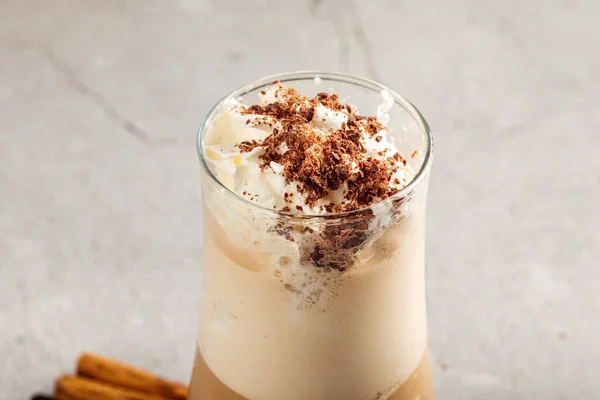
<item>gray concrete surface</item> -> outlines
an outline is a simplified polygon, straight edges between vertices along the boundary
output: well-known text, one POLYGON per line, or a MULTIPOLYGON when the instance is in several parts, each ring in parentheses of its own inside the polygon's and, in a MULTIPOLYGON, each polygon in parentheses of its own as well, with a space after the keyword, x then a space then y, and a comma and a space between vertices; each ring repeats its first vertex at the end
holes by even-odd
POLYGON ((192 364, 197 317, 200 246, 199 188, 193 136, 206 110, 224 93, 242 83, 271 73, 301 69, 339 70, 377 79, 401 92, 421 109, 436 133, 437 151, 431 184, 428 229, 428 300, 432 354, 439 399, 600 399, 600 240, 597 230, 600 223, 600 3, 593 1, 501 1, 459 0, 450 2, 366 1, 351 3, 338 0, 288 1, 35 1, 7 0, 0 2, 0 400, 24 399, 33 391, 50 390, 54 376, 71 369, 79 352, 87 348, 186 381, 192 364))

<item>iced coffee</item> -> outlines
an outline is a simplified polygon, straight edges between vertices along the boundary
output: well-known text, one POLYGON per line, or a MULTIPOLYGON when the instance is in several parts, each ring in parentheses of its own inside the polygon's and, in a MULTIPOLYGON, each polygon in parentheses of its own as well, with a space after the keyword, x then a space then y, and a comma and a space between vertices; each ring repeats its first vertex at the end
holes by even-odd
POLYGON ((212 110, 201 128, 198 144, 202 167, 203 215, 203 265, 200 320, 196 357, 190 388, 190 400, 377 400, 429 400, 434 398, 428 354, 424 275, 424 238, 427 183, 432 148, 430 130, 416 109, 395 93, 373 82, 338 74, 299 73, 256 82, 229 95, 212 110))

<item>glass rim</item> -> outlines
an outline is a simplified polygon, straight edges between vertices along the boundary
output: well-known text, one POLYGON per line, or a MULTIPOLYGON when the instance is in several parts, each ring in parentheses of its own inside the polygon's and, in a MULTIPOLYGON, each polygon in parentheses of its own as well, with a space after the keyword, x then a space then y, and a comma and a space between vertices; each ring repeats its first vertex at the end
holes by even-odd
POLYGON ((424 179, 433 161, 433 136, 430 128, 424 117, 416 107, 406 99, 391 89, 375 81, 353 75, 336 72, 308 71, 296 71, 267 76, 248 83, 233 90, 224 96, 209 110, 201 124, 197 134, 196 143, 197 156, 203 169, 207 174, 211 182, 219 188, 221 193, 246 206, 262 211, 267 214, 299 220, 326 220, 359 216, 381 204, 401 199, 414 191, 424 179), (325 81, 333 81, 357 85, 370 90, 388 91, 394 102, 407 111, 419 127, 426 140, 425 156, 419 170, 408 184, 396 193, 369 206, 354 210, 336 213, 316 214, 301 214, 273 209, 255 203, 241 196, 224 185, 214 174, 205 155, 204 139, 208 124, 228 99, 239 97, 259 88, 264 87, 275 81, 285 82, 315 79, 317 76, 325 81))

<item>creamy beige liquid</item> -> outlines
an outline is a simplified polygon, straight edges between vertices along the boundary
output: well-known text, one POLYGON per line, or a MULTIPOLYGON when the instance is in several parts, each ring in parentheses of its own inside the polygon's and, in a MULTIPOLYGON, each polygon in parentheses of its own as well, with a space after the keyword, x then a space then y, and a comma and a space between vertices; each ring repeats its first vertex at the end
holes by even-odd
MULTIPOLYGON (((219 400, 251 400, 236 393, 220 381, 211 371, 202 357, 201 353, 197 350, 190 390, 190 399, 219 400)), ((386 399, 390 400, 433 400, 434 397, 428 353, 426 352, 418 366, 408 379, 406 379, 396 391, 386 399)), ((374 399, 384 399, 383 394, 381 396, 377 395, 374 399)), ((289 397, 282 397, 283 400, 289 397)))
POLYGON ((263 254, 256 254, 230 240, 208 211, 205 216, 204 272, 202 285, 201 316, 197 358, 191 385, 190 400, 235 399, 266 400, 327 400, 334 399, 354 400, 395 399, 399 400, 434 399, 428 360, 424 276, 424 207, 414 207, 414 211, 359 254, 365 262, 342 273, 309 265, 282 265, 278 268, 295 268, 304 273, 304 282, 325 282, 321 292, 327 294, 326 301, 317 301, 312 305, 301 300, 306 296, 303 286, 291 287, 282 283, 268 266, 263 254), (324 274, 335 274, 324 280, 324 274))

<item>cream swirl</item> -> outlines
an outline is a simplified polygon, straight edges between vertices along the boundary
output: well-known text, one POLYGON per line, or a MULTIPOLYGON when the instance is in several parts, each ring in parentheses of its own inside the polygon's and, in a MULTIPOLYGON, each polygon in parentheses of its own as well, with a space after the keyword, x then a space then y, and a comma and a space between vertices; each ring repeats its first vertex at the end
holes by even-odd
POLYGON ((388 112, 393 104, 387 91, 382 92, 383 103, 377 110, 377 116, 369 119, 360 116, 355 107, 339 103, 336 96, 321 94, 314 99, 298 95, 294 89, 290 89, 278 82, 274 82, 264 91, 260 92, 258 105, 264 107, 277 104, 279 113, 257 113, 256 108, 247 106, 239 99, 229 99, 209 125, 205 140, 205 154, 218 180, 230 190, 243 197, 266 208, 313 215, 330 212, 338 206, 347 203, 356 188, 357 177, 363 176, 364 165, 376 164, 385 174, 386 192, 374 192, 366 206, 373 204, 407 185, 414 176, 414 172, 399 155, 392 136, 387 131, 388 112), (300 140, 300 133, 294 132, 270 147, 266 143, 268 138, 281 132, 285 123, 283 116, 302 112, 308 109, 310 114, 302 124, 304 133, 314 138, 314 144, 307 147, 302 157, 318 156, 327 163, 326 167, 335 169, 335 164, 346 165, 347 169, 338 183, 320 189, 318 197, 306 189, 307 183, 286 175, 286 168, 291 168, 275 160, 283 160, 296 140, 300 140), (330 159, 324 158, 322 142, 333 138, 334 133, 342 138, 356 132, 352 140, 361 151, 354 155, 342 152, 330 159), (328 100, 317 102, 318 98, 328 100))

